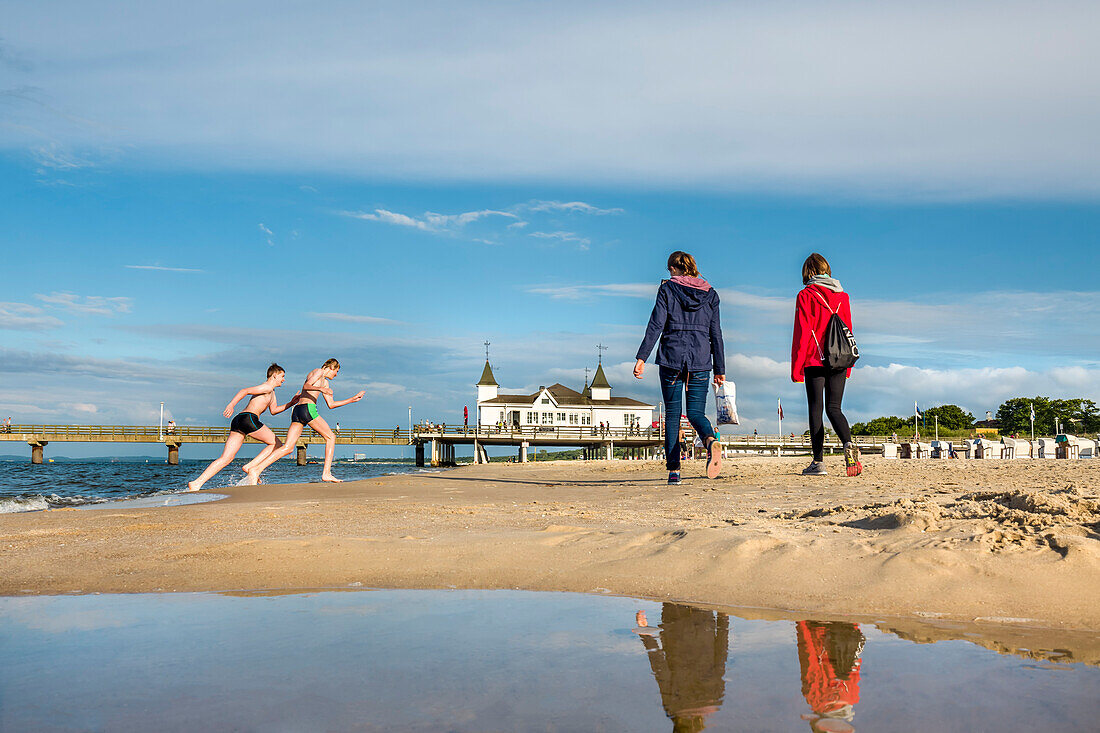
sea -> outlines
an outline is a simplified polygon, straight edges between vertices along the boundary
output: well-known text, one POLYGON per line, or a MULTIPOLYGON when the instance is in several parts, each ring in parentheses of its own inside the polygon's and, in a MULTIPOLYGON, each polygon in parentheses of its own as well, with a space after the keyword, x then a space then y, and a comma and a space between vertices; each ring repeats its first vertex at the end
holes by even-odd
MULTIPOLYGON (((72 507, 177 494, 185 491, 187 482, 197 478, 210 460, 181 460, 178 466, 169 465, 162 459, 114 459, 62 460, 36 465, 23 458, 0 460, 0 514, 47 510, 53 508, 72 507)), ((439 469, 417 468, 412 461, 377 459, 355 461, 336 459, 333 464, 333 475, 344 480, 358 480, 384 475, 434 471, 439 469)), ((322 466, 319 460, 300 467, 292 460, 283 460, 269 467, 262 476, 262 483, 283 484, 320 482, 322 466)), ((203 487, 214 490, 238 485, 245 477, 243 467, 248 458, 232 462, 203 487)))

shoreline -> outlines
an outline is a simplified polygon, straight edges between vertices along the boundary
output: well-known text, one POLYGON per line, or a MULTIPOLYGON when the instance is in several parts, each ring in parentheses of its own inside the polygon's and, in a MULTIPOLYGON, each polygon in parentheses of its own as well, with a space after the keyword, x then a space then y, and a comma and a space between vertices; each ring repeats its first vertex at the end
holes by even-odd
POLYGON ((104 507, 94 512, 62 509, 0 516, 0 545, 7 565, 0 577, 0 595, 133 592, 268 590, 359 587, 508 589, 589 592, 744 609, 776 609, 825 617, 885 617, 941 622, 987 623, 1065 631, 1100 630, 1100 502, 1096 497, 1100 467, 1078 461, 962 463, 868 460, 864 477, 801 477, 801 459, 728 458, 721 478, 711 481, 693 474, 702 467, 687 461, 683 486, 669 487, 658 462, 494 464, 418 474, 398 474, 339 484, 269 484, 216 490, 229 499, 167 508, 104 507))

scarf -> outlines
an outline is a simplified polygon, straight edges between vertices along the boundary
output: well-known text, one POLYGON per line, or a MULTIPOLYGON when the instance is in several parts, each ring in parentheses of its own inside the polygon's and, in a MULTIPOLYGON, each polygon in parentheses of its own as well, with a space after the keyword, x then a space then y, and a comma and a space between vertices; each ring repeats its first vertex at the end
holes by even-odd
POLYGON ((672 282, 683 286, 701 290, 705 292, 711 289, 710 284, 702 278, 683 275, 678 275, 671 278, 672 282))
POLYGON ((819 274, 812 277, 810 279, 806 284, 806 286, 817 285, 837 293, 844 292, 840 282, 837 280, 829 276, 819 274))

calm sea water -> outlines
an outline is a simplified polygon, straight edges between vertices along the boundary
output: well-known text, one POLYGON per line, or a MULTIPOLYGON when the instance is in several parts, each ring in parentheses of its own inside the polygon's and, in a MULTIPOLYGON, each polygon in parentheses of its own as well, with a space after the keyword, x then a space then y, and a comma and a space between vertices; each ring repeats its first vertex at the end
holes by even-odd
MULTIPOLYGON (((34 511, 63 506, 75 506, 121 499, 153 496, 184 491, 187 482, 197 477, 208 464, 209 460, 182 460, 178 466, 171 466, 162 461, 140 462, 101 460, 55 462, 35 465, 27 461, 0 461, 0 513, 34 511)), ((333 473, 339 478, 350 480, 363 479, 386 474, 422 471, 410 463, 374 460, 370 461, 334 461, 333 473)), ((322 465, 318 462, 299 467, 294 460, 284 460, 268 468, 261 479, 266 483, 304 483, 320 481, 322 465)), ((244 477, 242 467, 248 460, 238 460, 228 466, 204 486, 207 490, 236 485, 244 477)))
POLYGON ((892 634, 890 624, 751 620, 685 605, 590 595, 496 591, 359 591, 349 592, 125 595, 0 598, 0 731, 104 730, 117 731, 712 731, 1095 731, 1100 714, 1100 668, 1069 660, 1091 656, 1068 649, 1006 651, 1005 639, 965 633, 945 642, 943 629, 914 627, 892 634))

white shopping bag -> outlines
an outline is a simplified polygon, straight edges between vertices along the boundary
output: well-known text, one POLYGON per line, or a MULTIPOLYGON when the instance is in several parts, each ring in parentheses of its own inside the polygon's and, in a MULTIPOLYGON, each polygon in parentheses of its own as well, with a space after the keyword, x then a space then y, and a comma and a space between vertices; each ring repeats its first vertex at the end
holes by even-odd
POLYGON ((722 385, 717 388, 715 392, 717 416, 717 421, 718 425, 735 425, 739 424, 739 420, 735 403, 736 395, 736 390, 735 383, 730 380, 726 380, 722 385))

